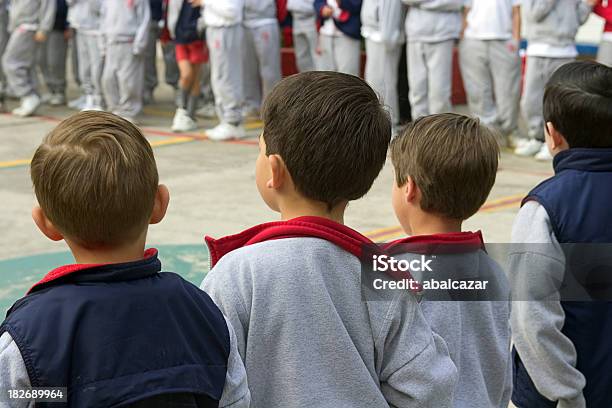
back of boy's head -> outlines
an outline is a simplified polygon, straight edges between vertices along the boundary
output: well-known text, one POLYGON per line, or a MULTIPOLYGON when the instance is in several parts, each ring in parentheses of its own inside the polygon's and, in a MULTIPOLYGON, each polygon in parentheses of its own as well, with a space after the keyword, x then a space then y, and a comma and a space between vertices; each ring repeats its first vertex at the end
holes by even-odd
POLYGON ((562 134, 571 148, 612 148, 612 68, 592 61, 578 61, 566 64, 557 69, 547 84, 544 99, 544 118, 546 122, 551 122, 557 131, 562 134))
POLYGON ((47 135, 36 151, 31 163, 31 176, 38 201, 46 216, 63 235, 86 247, 111 247, 121 245, 137 238, 144 232, 153 209, 158 183, 158 174, 152 148, 139 129, 129 122, 109 113, 97 112, 83 112, 66 119, 47 135))
POLYGON ((397 186, 404 186, 409 176, 414 181, 421 193, 420 207, 424 211, 452 219, 464 220, 475 214, 486 200, 495 182, 499 158, 499 148, 494 131, 481 124, 478 119, 453 113, 446 113, 423 117, 409 124, 403 132, 391 144, 392 161, 395 169, 397 186))
POLYGON ((360 77, 334 72, 308 72, 289 77, 281 81, 267 98, 263 110, 264 131, 263 136, 266 146, 266 155, 277 154, 281 156, 298 191, 307 198, 326 203, 331 208, 342 202, 359 199, 367 193, 384 165, 392 131, 389 115, 381 104, 375 92, 360 77))

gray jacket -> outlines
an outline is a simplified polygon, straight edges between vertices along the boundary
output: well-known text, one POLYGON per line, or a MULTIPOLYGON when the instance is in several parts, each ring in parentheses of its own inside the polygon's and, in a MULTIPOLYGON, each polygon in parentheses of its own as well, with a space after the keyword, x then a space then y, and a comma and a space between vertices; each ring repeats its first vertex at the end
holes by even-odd
POLYGON ((409 6, 408 13, 406 20, 406 33, 408 42, 423 42, 432 43, 450 40, 459 38, 462 26, 462 9, 466 0, 402 0, 403 3, 409 6))
POLYGON ((11 32, 21 25, 26 25, 31 26, 30 30, 37 31, 48 32, 52 30, 54 23, 56 11, 56 0, 11 0, 10 4, 9 21, 8 31, 11 32))
POLYGON ((526 26, 526 39, 531 42, 542 43, 558 46, 567 46, 575 44, 575 37, 580 26, 588 19, 591 9, 583 0, 523 0, 522 5, 523 20, 526 26))
POLYGON ((100 14, 103 0, 66 0, 69 7, 68 12, 68 19, 70 26, 78 30, 89 32, 99 33, 100 27, 100 14))
MULTIPOLYGON (((287 238, 259 243, 238 249, 224 256, 205 279, 202 285, 232 324, 236 332, 239 350, 246 366, 253 408, 276 407, 362 408, 389 407, 450 407, 457 369, 450 359, 444 341, 433 333, 425 320, 415 297, 407 291, 384 293, 380 301, 363 301, 362 295, 361 272, 359 259, 328 241, 316 238, 287 238)), ((377 295, 364 293, 372 298, 377 295)))
POLYGON ((363 0, 361 12, 362 33, 371 32, 376 32, 380 34, 382 43, 392 46, 400 44, 404 42, 404 20, 406 16, 405 8, 400 0, 363 0))
POLYGON ((106 45, 116 43, 133 43, 133 53, 136 55, 142 55, 146 47, 148 33, 148 29, 151 18, 150 6, 148 0, 133 0, 133 5, 130 9, 125 0, 104 0, 101 11, 101 30, 103 37, 103 41, 106 45))
POLYGON ((266 20, 268 19, 273 20, 277 20, 277 11, 276 4, 275 0, 245 0, 244 17, 244 22, 255 20, 266 20))

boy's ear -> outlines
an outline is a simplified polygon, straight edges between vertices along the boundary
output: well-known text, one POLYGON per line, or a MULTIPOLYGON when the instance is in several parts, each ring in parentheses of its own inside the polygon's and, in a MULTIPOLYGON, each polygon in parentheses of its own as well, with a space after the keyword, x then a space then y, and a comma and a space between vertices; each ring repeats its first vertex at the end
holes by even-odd
POLYGON ((155 197, 154 207, 151 215, 149 223, 152 224, 156 224, 162 221, 166 214, 170 199, 169 190, 165 185, 161 184, 158 187, 155 197))
POLYGON ((407 203, 414 203, 417 199, 419 191, 417 186, 413 179, 409 176, 408 176, 404 187, 404 191, 405 199, 407 203))
POLYGON ((546 129, 547 133, 550 137, 551 142, 550 147, 551 151, 556 151, 565 150, 569 148, 567 141, 563 135, 555 128, 553 122, 546 122, 546 129))
POLYGON ((32 217, 39 230, 48 238, 53 241, 59 241, 64 239, 64 238, 60 231, 58 231, 51 221, 46 217, 42 208, 37 204, 32 211, 32 217))
POLYGON ((284 162, 281 156, 274 154, 267 156, 267 158, 270 168, 270 178, 267 182, 266 187, 274 189, 280 189, 286 181, 287 175, 287 170, 284 162))

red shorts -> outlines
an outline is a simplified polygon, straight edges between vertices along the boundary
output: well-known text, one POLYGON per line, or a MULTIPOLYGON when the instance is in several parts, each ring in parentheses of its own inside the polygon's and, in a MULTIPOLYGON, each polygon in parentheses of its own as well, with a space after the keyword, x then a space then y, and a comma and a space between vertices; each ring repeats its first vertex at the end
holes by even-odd
POLYGON ((175 44, 176 58, 177 62, 186 60, 193 64, 200 64, 207 63, 209 59, 208 48, 203 40, 199 40, 188 44, 175 44))

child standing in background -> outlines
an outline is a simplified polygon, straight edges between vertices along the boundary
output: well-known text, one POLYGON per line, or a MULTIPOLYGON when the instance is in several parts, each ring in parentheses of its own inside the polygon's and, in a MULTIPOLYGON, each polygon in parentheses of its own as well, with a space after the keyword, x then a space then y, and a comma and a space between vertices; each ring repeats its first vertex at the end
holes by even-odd
POLYGON ((244 36, 243 55, 245 110, 246 116, 259 117, 262 101, 281 78, 280 43, 280 32, 277 17, 277 8, 275 0, 245 0, 244 19, 243 23, 244 29, 244 36))
POLYGON ((11 34, 2 59, 2 66, 11 90, 22 100, 19 107, 13 110, 13 114, 20 117, 26 117, 35 113, 41 103, 41 99, 37 93, 33 70, 36 66, 36 57, 39 44, 45 41, 54 24, 56 7, 56 0, 11 0, 8 29, 11 34))
POLYGON ((71 27, 76 30, 76 36, 78 59, 79 78, 81 82, 81 88, 82 92, 85 97, 84 103, 80 108, 83 110, 103 110, 103 104, 101 78, 104 62, 101 50, 100 23, 100 12, 102 4, 105 0, 66 0, 69 7, 69 14, 68 19, 71 27))
POLYGON ((294 48, 297 66, 299 72, 304 72, 314 70, 315 68, 317 41, 316 15, 314 9, 314 0, 288 0, 287 5, 287 10, 291 12, 293 25, 293 38, 294 48))
POLYGON ((43 75, 49 94, 47 102, 52 106, 57 106, 64 105, 66 101, 65 93, 66 89, 66 61, 67 57, 68 43, 70 36, 70 31, 67 21, 67 16, 68 10, 66 0, 56 0, 56 14, 53 28, 49 33, 47 40, 43 46, 39 49, 39 65, 43 75))
POLYGON ((608 66, 612 66, 612 3, 608 0, 599 0, 593 10, 594 12, 605 20, 604 31, 598 52, 597 61, 608 66))
POLYGON ((105 97, 109 111, 130 121, 134 122, 137 115, 142 111, 143 103, 144 71, 144 54, 147 42, 147 34, 151 16, 148 0, 103 0, 101 12, 101 22, 104 52, 106 57, 104 70, 102 79, 105 97))

